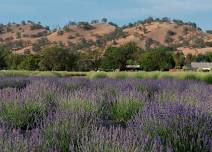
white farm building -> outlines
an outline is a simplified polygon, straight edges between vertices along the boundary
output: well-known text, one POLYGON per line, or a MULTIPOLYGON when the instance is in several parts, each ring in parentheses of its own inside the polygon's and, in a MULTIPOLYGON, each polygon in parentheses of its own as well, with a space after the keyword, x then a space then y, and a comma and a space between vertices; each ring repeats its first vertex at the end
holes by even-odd
POLYGON ((212 70, 212 62, 192 62, 191 65, 191 69, 196 70, 208 71, 212 70))

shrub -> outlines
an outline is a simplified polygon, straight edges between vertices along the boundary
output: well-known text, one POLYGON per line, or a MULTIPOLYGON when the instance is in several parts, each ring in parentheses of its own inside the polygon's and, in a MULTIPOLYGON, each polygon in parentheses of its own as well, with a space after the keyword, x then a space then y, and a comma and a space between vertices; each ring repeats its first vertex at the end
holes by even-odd
POLYGON ((212 30, 207 30, 206 32, 210 34, 212 34, 212 30))
POLYGON ((16 32, 16 38, 19 39, 21 38, 21 32, 16 32))
POLYGON ((172 36, 176 35, 176 32, 169 30, 168 29, 167 34, 168 36, 172 36))
POLYGON ((90 76, 91 79, 104 78, 108 77, 107 76, 107 73, 103 72, 98 72, 96 73, 92 73, 90 76))
POLYGON ((41 54, 39 65, 40 66, 40 70, 47 70, 66 71, 73 70, 76 65, 78 58, 77 54, 72 52, 69 50, 56 45, 43 49, 43 50, 41 54), (61 62, 62 61, 64 62, 61 62))
POLYGON ((31 23, 30 30, 34 30, 41 29, 44 27, 42 25, 35 23, 31 23))
POLYGON ((116 121, 117 122, 126 122, 130 119, 142 108, 143 104, 141 101, 131 100, 126 100, 122 101, 117 101, 112 107, 112 120, 116 121))
POLYGON ((61 110, 76 112, 84 111, 87 112, 95 112, 97 109, 96 105, 94 105, 96 104, 90 101, 86 101, 82 99, 78 99, 76 98, 74 99, 68 99, 64 101, 63 100, 60 104, 61 110))
POLYGON ((15 88, 19 90, 25 88, 29 83, 29 81, 28 80, 20 79, 15 80, 8 78, 9 79, 4 79, 0 81, 0 89, 9 88, 15 88))
POLYGON ((70 32, 71 30, 69 26, 70 25, 65 25, 67 26, 64 26, 63 30, 66 32, 70 32))
POLYGON ((46 146, 49 147, 55 147, 59 149, 59 150, 64 152, 69 151, 69 145, 71 141, 71 137, 69 135, 69 131, 67 130, 71 129, 74 124, 72 124, 67 120, 55 120, 54 122, 48 125, 45 129, 44 140, 46 140, 48 145, 46 146), (58 136, 55 136, 56 135, 58 136))
POLYGON ((165 38, 164 42, 169 44, 173 42, 174 41, 173 38, 168 35, 165 37, 165 38))
POLYGON ((59 30, 57 33, 59 36, 60 34, 60 36, 64 34, 64 31, 63 30, 59 30))
POLYGON ((68 39, 74 39, 75 37, 71 35, 70 36, 69 34, 68 39))
POLYGON ((145 131, 152 139, 156 139, 160 144, 164 145, 164 151, 168 147, 173 151, 199 151, 206 152, 210 151, 210 142, 211 134, 210 123, 212 119, 209 115, 203 113, 194 108, 182 106, 183 105, 174 104, 160 105, 154 104, 146 108, 143 112, 136 116, 134 123, 133 123, 136 129, 140 129, 145 131))
POLYGON ((79 22, 78 25, 85 30, 90 30, 94 29, 94 26, 91 25, 87 22, 79 22))
POLYGON ((22 129, 24 130, 33 128, 36 124, 37 122, 41 120, 44 114, 44 110, 43 106, 39 103, 35 102, 31 102, 29 101, 22 104, 7 102, 8 103, 3 103, 1 107, 0 118, 7 124, 11 127, 13 128, 17 128, 22 129))
POLYGON ((152 48, 150 47, 154 44, 154 40, 151 38, 147 38, 145 41, 145 48, 152 48))
POLYGON ((74 114, 70 114, 66 115, 58 113, 56 116, 55 120, 51 121, 52 120, 46 120, 49 121, 43 128, 43 144, 45 145, 43 150, 46 151, 52 151, 58 150, 63 152, 76 151, 80 151, 79 146, 80 148, 81 143, 81 139, 83 135, 86 136, 86 133, 90 131, 87 127, 87 131, 85 130, 86 126, 89 126, 89 119, 86 119, 90 116, 86 116, 82 114, 78 115, 74 114))
POLYGON ((159 90, 157 85, 153 84, 152 83, 150 79, 149 84, 150 82, 149 86, 148 84, 139 85, 137 88, 137 90, 143 92, 141 93, 145 93, 149 98, 155 97, 154 96, 158 91, 159 90))

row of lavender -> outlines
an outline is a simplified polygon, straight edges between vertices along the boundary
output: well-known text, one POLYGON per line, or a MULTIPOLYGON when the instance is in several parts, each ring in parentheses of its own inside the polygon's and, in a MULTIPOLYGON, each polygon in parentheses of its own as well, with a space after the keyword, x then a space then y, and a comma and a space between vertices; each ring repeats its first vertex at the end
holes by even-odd
POLYGON ((212 86, 199 82, 193 81, 165 80, 149 80, 127 79, 123 80, 111 79, 102 79, 90 80, 82 78, 1 78, 0 83, 0 147, 1 151, 6 152, 18 151, 22 152, 29 151, 64 152, 68 151, 79 152, 158 152, 162 151, 175 152, 208 152, 212 151, 212 86))

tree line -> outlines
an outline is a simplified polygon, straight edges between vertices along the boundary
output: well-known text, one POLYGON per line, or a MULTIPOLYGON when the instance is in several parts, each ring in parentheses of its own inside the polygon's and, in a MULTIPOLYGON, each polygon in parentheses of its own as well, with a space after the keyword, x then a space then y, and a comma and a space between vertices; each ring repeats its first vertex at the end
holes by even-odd
POLYGON ((9 49, 0 45, 0 70, 30 70, 53 71, 94 71, 98 70, 111 71, 118 69, 122 71, 126 70, 126 65, 140 65, 141 70, 150 71, 160 70, 161 71, 166 71, 173 68, 177 68, 180 69, 186 66, 189 66, 191 62, 212 62, 212 53, 200 54, 196 56, 189 54, 185 57, 183 53, 175 50, 174 49, 161 46, 156 48, 142 49, 138 47, 135 43, 132 42, 119 47, 109 47, 105 50, 96 49, 88 51, 81 52, 70 49, 57 45, 53 45, 43 49, 39 53, 35 54, 15 54, 9 49))

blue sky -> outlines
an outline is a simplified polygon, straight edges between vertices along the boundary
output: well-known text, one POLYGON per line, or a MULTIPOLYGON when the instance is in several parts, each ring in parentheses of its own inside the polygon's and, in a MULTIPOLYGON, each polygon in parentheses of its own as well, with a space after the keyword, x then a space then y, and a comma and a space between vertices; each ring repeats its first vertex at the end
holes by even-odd
POLYGON ((19 22, 23 20, 41 21, 41 23, 53 27, 58 25, 62 26, 69 21, 89 21, 95 19, 100 19, 104 17, 108 18, 109 20, 117 23, 121 25, 139 20, 141 20, 150 16, 157 17, 163 17, 167 16, 173 19, 181 19, 185 21, 189 21, 196 22, 201 28, 205 29, 212 29, 212 0, 0 0, 0 23, 15 22, 19 22))

